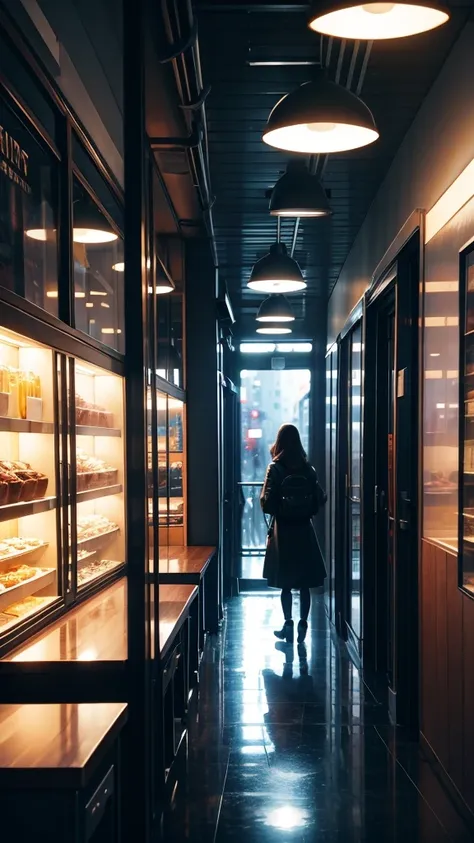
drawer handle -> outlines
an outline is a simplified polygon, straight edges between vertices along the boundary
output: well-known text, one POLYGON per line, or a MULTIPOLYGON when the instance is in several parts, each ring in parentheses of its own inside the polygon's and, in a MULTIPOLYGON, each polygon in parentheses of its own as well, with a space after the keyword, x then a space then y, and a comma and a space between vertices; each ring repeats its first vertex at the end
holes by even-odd
POLYGON ((107 804, 114 792, 114 766, 112 765, 88 802, 85 807, 86 819, 86 842, 90 839, 102 818, 107 804))

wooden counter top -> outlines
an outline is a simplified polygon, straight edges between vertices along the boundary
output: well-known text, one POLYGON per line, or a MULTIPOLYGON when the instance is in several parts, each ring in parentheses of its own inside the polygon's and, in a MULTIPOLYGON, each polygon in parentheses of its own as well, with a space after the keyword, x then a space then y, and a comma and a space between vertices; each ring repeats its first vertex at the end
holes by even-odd
MULTIPOLYGON (((124 578, 77 607, 5 658, 5 661, 18 662, 111 662, 125 662, 127 658, 127 582, 124 578)), ((167 585, 161 584, 159 588, 160 614, 160 649, 162 656, 187 616, 191 602, 197 596, 198 588, 192 585, 167 585)))
POLYGON ((123 661, 127 659, 127 628, 126 579, 124 578, 75 608, 11 654, 6 657, 6 661, 24 662, 91 661, 123 661))
POLYGON ((160 652, 162 657, 165 655, 175 636, 187 617, 191 603, 198 596, 198 587, 191 585, 168 585, 160 584, 159 591, 160 619, 160 652))
POLYGON ((168 548, 160 548, 159 573, 163 582, 168 582, 172 581, 198 584, 210 563, 217 548, 209 546, 199 546, 179 547, 171 546, 168 548))
POLYGON ((107 749, 112 745, 127 719, 127 705, 123 703, 82 703, 78 704, 52 704, 0 705, 0 786, 45 787, 52 788, 83 787, 107 749))

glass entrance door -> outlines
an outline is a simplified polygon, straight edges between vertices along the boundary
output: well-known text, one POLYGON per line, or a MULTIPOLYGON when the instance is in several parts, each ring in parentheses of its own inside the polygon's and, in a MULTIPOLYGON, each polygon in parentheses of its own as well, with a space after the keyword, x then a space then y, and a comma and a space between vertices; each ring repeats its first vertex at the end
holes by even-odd
POLYGON ((260 496, 268 463, 271 461, 270 448, 282 423, 292 423, 299 427, 303 446, 307 451, 309 444, 309 397, 311 381, 310 369, 293 370, 242 370, 240 399, 241 405, 241 474, 239 486, 242 505, 241 532, 241 579, 257 581, 261 579, 267 532, 267 527, 260 505, 260 496))

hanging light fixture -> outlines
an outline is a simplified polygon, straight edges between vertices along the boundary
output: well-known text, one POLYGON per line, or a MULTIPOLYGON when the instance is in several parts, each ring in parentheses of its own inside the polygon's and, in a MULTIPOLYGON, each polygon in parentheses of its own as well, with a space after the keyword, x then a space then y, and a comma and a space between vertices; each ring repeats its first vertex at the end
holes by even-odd
POLYGON ((397 0, 397 2, 374 2, 370 0, 364 3, 344 2, 334 2, 330 2, 314 4, 314 11, 310 13, 309 27, 315 31, 330 36, 361 40, 375 40, 399 38, 414 35, 431 30, 445 23, 450 17, 449 10, 442 4, 428 0, 417 0, 413 2, 406 0, 397 0))
POLYGON ((295 318, 291 306, 287 298, 280 294, 276 294, 265 299, 260 306, 256 319, 258 322, 283 323, 295 321, 295 318))
POLYGON ((267 323, 259 325, 255 332, 260 334, 271 335, 283 335, 292 333, 292 329, 286 325, 286 326, 279 323, 267 323))
POLYGON ((92 200, 84 196, 75 201, 73 205, 73 242, 89 245, 102 244, 112 242, 118 239, 118 235, 113 230, 106 218, 92 200))
POLYGON ((288 163, 286 172, 275 185, 271 194, 269 209, 271 215, 275 216, 298 217, 317 217, 326 216, 332 213, 325 191, 316 175, 310 173, 304 161, 295 160, 288 163))
MULTIPOLYGON (((157 295, 162 295, 172 293, 175 289, 175 285, 171 277, 166 268, 158 258, 156 264, 156 270, 155 291, 157 295)), ((153 292, 153 288, 149 287, 149 293, 153 292)))
POLYGON ((292 258, 288 256, 284 243, 277 242, 271 246, 269 253, 260 259, 254 264, 248 285, 250 289, 260 292, 275 293, 284 293, 302 290, 307 286, 298 263, 292 258))
POLYGON ((263 134, 263 141, 276 148, 305 154, 332 153, 359 148, 374 142, 379 136, 372 113, 368 107, 359 97, 340 85, 326 78, 323 72, 319 70, 313 81, 304 83, 294 91, 286 95, 275 105, 268 118, 266 127, 263 134))

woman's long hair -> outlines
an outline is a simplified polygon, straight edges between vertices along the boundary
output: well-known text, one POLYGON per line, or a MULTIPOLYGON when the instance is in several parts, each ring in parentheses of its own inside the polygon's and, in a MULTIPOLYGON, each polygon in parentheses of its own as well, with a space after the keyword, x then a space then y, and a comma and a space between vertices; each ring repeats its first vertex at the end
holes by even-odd
POLYGON ((278 460, 282 462, 291 469, 299 468, 302 464, 307 462, 307 455, 302 445, 300 435, 298 429, 292 424, 283 424, 279 429, 274 443, 269 450, 274 461, 278 460))

